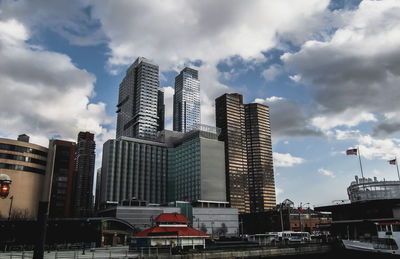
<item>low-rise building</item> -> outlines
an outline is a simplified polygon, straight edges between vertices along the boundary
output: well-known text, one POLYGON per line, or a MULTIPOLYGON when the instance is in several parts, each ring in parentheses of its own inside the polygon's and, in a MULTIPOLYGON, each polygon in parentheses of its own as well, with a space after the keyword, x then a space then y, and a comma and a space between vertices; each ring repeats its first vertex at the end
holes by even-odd
POLYGON ((98 215, 102 217, 112 217, 126 221, 132 225, 139 231, 146 229, 154 225, 154 219, 158 217, 160 214, 167 213, 180 213, 180 208, 176 207, 156 206, 121 206, 112 206, 103 210, 99 211, 98 215))
POLYGON ((145 247, 166 247, 164 246, 173 247, 179 247, 182 249, 185 247, 190 247, 194 248, 199 246, 205 248, 205 239, 209 237, 207 234, 198 230, 192 228, 188 226, 189 220, 184 215, 176 213, 164 213, 157 217, 155 221, 156 226, 150 228, 137 234, 132 238, 130 247, 131 249, 145 247))

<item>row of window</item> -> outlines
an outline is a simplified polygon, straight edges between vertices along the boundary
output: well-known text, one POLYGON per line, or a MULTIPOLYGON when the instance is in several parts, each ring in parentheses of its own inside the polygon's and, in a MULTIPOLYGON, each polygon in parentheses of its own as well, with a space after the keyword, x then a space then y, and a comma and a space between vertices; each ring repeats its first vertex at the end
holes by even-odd
POLYGON ((47 157, 47 153, 39 150, 34 149, 27 147, 19 146, 10 144, 0 143, 0 150, 4 150, 11 151, 19 152, 23 153, 23 152, 35 154, 45 157, 47 157))
POLYGON ((44 175, 45 174, 45 170, 32 167, 22 165, 18 165, 5 163, 0 163, 0 169, 5 169, 12 170, 23 171, 35 173, 42 174, 44 175))
POLYGON ((21 161, 38 164, 46 166, 46 161, 33 158, 24 156, 10 154, 4 153, 0 153, 0 157, 1 159, 5 159, 21 161))

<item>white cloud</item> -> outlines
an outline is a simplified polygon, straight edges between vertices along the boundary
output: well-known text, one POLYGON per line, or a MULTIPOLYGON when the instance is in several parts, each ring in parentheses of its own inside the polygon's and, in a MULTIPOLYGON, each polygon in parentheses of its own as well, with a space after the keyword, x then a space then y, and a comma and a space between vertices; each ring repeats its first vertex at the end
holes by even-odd
POLYGON ((301 81, 301 75, 297 74, 295 75, 289 76, 289 78, 293 81, 297 83, 301 81))
POLYGON ((282 68, 282 66, 278 65, 271 65, 271 66, 262 72, 262 74, 263 78, 267 81, 272 81, 278 76, 282 73, 283 73, 282 68))
POLYGON ((0 84, 2 93, 0 97, 0 131, 2 135, 13 138, 19 133, 29 133, 32 137, 32 141, 47 146, 49 138, 53 136, 74 140, 80 130, 90 131, 96 134, 104 134, 105 130, 102 125, 110 123, 111 119, 106 115, 104 102, 91 103, 90 98, 94 93, 95 76, 83 69, 79 69, 73 64, 68 56, 58 53, 44 50, 41 46, 32 48, 27 42, 29 33, 27 28, 15 19, 0 21, 0 84))
POLYGON ((334 173, 330 171, 323 168, 319 168, 318 171, 320 174, 333 178, 334 178, 336 177, 334 173))
MULTIPOLYGON (((358 8, 344 12, 333 12, 342 14, 337 16, 339 20, 337 29, 330 37, 310 40, 303 44, 300 50, 294 53, 285 53, 281 58, 284 63, 285 69, 301 76, 303 82, 307 82, 309 89, 315 97, 318 109, 318 113, 313 121, 314 125, 322 129, 328 129, 339 126, 345 126, 352 127, 366 121, 377 122, 376 115, 397 112, 400 108, 400 91, 398 91, 398 83, 400 79, 400 52, 398 47, 400 43, 400 1, 393 0, 381 1, 363 0, 358 8)), ((376 127, 374 134, 384 136, 400 130, 400 122, 392 120, 387 120, 376 127)))
POLYGON ((268 105, 272 103, 282 101, 286 99, 282 97, 273 96, 265 99, 257 98, 254 100, 254 102, 262 104, 264 104, 268 105))
POLYGON ((370 159, 380 159, 389 160, 395 157, 400 157, 400 139, 389 138, 385 139, 377 139, 369 135, 363 135, 365 136, 360 136, 358 140, 359 144, 359 148, 361 156, 370 159))
POLYGON ((335 136, 337 140, 341 140, 356 139, 361 136, 361 134, 359 130, 349 130, 345 131, 339 130, 335 130, 335 136))
POLYGON ((312 125, 323 130, 328 130, 334 128, 338 126, 342 126, 353 127, 358 125, 362 122, 376 122, 377 120, 374 114, 364 111, 360 111, 356 109, 349 108, 339 113, 337 113, 320 115, 315 117, 311 120, 312 125))
POLYGON ((291 167, 298 164, 302 164, 304 161, 304 159, 299 157, 295 157, 293 156, 289 153, 285 153, 285 154, 274 152, 273 154, 274 166, 277 167, 291 167))
POLYGON ((275 188, 276 195, 279 195, 284 193, 284 190, 278 187, 275 188))
POLYGON ((110 70, 123 67, 131 63, 138 56, 144 56, 151 59, 160 66, 161 71, 177 71, 193 61, 202 61, 199 68, 201 85, 201 117, 202 123, 215 125, 214 112, 214 99, 229 90, 227 86, 219 82, 220 77, 230 78, 226 74, 219 72, 216 65, 223 61, 229 61, 233 57, 238 57, 245 63, 258 64, 265 61, 264 52, 278 45, 280 37, 302 43, 313 31, 322 26, 321 19, 327 11, 329 0, 309 0, 304 2, 287 0, 277 1, 257 1, 245 2, 237 0, 205 1, 132 1, 111 1, 98 0, 90 2, 92 6, 92 16, 101 23, 102 30, 109 40, 110 56, 108 62, 110 70))
POLYGON ((18 45, 22 42, 28 39, 28 33, 24 26, 20 23, 15 20, 16 19, 11 19, 6 22, 0 22, 0 40, 5 43, 3 44, 12 45, 18 45))

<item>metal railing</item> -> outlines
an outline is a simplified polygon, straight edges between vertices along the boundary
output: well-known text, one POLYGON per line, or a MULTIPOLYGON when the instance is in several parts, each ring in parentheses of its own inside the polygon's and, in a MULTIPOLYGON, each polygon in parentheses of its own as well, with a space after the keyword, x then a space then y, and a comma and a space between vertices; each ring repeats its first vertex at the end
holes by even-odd
MULTIPOLYGON (((116 258, 120 259, 137 258, 139 253, 129 251, 128 249, 118 250, 112 249, 114 250, 98 249, 100 250, 84 251, 80 250, 70 251, 53 251, 44 253, 44 259, 88 259, 92 258, 101 259, 116 259, 116 258)), ((0 253, 0 259, 33 259, 33 251, 12 251, 10 252, 0 253)))

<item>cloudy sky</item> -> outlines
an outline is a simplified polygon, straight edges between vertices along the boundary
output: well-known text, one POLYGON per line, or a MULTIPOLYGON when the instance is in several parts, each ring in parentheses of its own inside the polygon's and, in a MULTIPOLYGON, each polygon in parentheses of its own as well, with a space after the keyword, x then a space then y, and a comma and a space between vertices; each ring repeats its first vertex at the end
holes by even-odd
POLYGON ((160 66, 160 86, 165 90, 167 127, 171 129, 172 101, 174 78, 185 65, 195 67, 200 71, 202 123, 214 125, 214 99, 225 92, 237 92, 243 94, 245 102, 259 102, 270 106, 275 171, 278 203, 289 197, 296 204, 309 202, 313 205, 326 204, 334 200, 347 198, 346 189, 356 174, 360 175, 359 163, 356 156, 345 156, 345 149, 359 146, 365 176, 391 180, 397 179, 396 167, 386 161, 400 155, 400 1, 313 0, 247 1, 235 0, 205 1, 185 0, 118 0, 58 1, 36 0, 30 1, 0 0, 0 137, 14 138, 21 133, 30 134, 32 142, 47 146, 49 138, 75 139, 79 131, 87 130, 95 133, 97 142, 97 168, 100 164, 102 142, 115 137, 116 111, 118 87, 128 66, 139 56, 148 57, 160 66))

